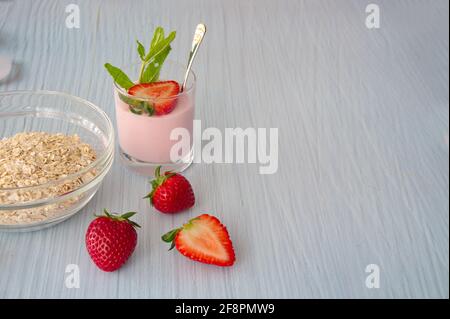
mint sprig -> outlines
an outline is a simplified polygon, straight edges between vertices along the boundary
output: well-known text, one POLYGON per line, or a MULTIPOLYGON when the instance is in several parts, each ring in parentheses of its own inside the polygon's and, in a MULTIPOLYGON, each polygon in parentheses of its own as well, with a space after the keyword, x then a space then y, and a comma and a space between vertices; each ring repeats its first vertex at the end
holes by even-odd
MULTIPOLYGON (((138 54, 141 61, 141 66, 138 79, 138 84, 158 81, 161 69, 164 62, 171 50, 170 44, 175 38, 177 32, 173 31, 165 38, 165 33, 163 28, 159 26, 155 30, 147 54, 144 46, 140 41, 136 40, 138 54)), ((151 116, 154 112, 153 106, 148 102, 131 98, 119 92, 120 99, 129 105, 130 111, 136 114, 141 114, 145 113, 151 116)), ((120 69, 106 62, 105 67, 116 83, 127 91, 136 84, 120 69)))
POLYGON ((164 33, 163 29, 159 27, 155 31, 151 44, 149 51, 142 61, 139 78, 139 83, 148 83, 153 82, 158 80, 160 70, 163 64, 171 49, 170 43, 174 40, 176 36, 176 32, 172 31, 167 38, 164 37, 164 33))

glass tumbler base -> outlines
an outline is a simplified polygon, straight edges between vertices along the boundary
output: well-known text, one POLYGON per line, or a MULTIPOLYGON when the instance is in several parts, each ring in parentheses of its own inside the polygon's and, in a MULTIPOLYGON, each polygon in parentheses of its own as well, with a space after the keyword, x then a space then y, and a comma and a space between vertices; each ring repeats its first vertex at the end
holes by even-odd
POLYGON ((126 153, 119 146, 119 156, 122 163, 129 169, 141 175, 152 177, 154 177, 154 174, 156 167, 161 166, 161 172, 170 171, 179 173, 184 171, 190 166, 193 161, 194 154, 193 147, 187 156, 180 160, 176 162, 164 163, 157 163, 145 162, 137 159, 133 157, 126 153))

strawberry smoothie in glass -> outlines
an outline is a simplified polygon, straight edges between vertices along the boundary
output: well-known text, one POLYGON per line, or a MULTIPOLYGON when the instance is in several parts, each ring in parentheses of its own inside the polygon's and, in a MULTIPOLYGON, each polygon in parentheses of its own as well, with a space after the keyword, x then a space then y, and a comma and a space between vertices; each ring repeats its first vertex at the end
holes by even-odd
POLYGON ((156 27, 150 44, 147 49, 137 40, 137 54, 140 60, 140 64, 134 64, 123 70, 108 63, 104 65, 107 71, 112 77, 114 81, 114 97, 121 159, 126 166, 142 174, 152 176, 159 165, 163 171, 181 172, 193 162, 193 129, 196 76, 190 69, 206 30, 205 24, 199 23, 196 28, 186 69, 183 65, 169 61, 165 61, 172 49, 171 45, 177 34, 174 30, 167 35, 162 27, 156 27))
MULTIPOLYGON (((183 91, 172 92, 169 96, 165 90, 178 89, 183 78, 185 69, 181 64, 170 61, 166 61, 161 71, 157 85, 161 92, 156 92, 152 97, 146 96, 147 85, 135 86, 127 91, 114 82, 114 93, 116 120, 118 133, 120 158, 125 165, 143 175, 151 176, 157 166, 161 166, 164 171, 170 170, 180 172, 187 168, 193 161, 192 136, 195 105, 195 86, 196 78, 194 73, 190 71, 187 83, 183 91), (171 157, 171 150, 174 144, 178 143, 180 137, 175 133, 175 139, 171 140, 171 132, 177 128, 184 128, 189 135, 189 149, 184 148, 184 155, 178 153, 175 162, 171 157), (169 109, 167 114, 158 114, 158 109, 162 109, 163 113, 165 108, 169 109), (146 113, 148 107, 153 109, 146 113), (168 85, 164 86, 167 81, 168 85)), ((154 90, 155 85, 149 84, 150 90, 154 90)), ((138 64, 131 68, 139 68, 138 64)), ((183 152, 182 147, 179 152, 183 152)))

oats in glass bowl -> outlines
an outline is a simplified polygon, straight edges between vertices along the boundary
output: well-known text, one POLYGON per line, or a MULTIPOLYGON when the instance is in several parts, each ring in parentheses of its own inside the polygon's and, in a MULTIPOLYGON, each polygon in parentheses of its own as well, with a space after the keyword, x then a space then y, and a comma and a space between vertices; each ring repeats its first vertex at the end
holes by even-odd
POLYGON ((58 224, 79 212, 94 196, 111 167, 114 159, 114 129, 108 116, 101 108, 86 100, 63 92, 47 91, 10 91, 0 93, 0 231, 24 232, 38 230, 58 224))
MULTIPOLYGON (((41 185, 57 180, 78 172, 96 160, 96 152, 89 144, 82 142, 78 135, 66 135, 59 133, 54 134, 43 132, 22 132, 8 138, 0 139, 0 189, 13 189, 41 185)), ((34 200, 44 199, 62 195, 70 192, 93 179, 97 173, 94 168, 84 174, 73 179, 69 179, 63 183, 40 188, 35 190, 30 190, 9 192, 0 191, 0 204, 9 204, 22 203, 34 200)), ((71 205, 80 198, 74 197, 62 202, 42 207, 8 211, 0 214, 0 224, 13 224, 40 221, 54 216, 58 211, 71 205)))

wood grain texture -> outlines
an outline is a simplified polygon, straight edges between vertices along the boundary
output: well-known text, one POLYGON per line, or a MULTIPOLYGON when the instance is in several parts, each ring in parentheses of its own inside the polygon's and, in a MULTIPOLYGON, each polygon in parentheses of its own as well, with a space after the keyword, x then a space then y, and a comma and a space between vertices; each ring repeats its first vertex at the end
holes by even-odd
POLYGON ((102 67, 105 61, 121 66, 136 59, 134 39, 148 40, 153 28, 158 25, 178 31, 171 58, 185 62, 194 26, 202 20, 207 26, 208 32, 194 66, 199 78, 196 117, 202 120, 203 127, 279 127, 279 172, 275 175, 259 175, 257 165, 195 164, 187 172, 199 199, 196 207, 185 213, 174 216, 162 216, 152 211, 147 202, 138 199, 149 190, 148 179, 128 172, 117 159, 98 193, 81 213, 54 228, 27 234, 0 233, 0 297, 92 298, 248 298, 388 298, 449 297, 449 108, 448 1, 377 1, 381 10, 381 29, 369 30, 364 25, 366 1, 236 1, 80 1, 0 1, 0 54, 13 56, 16 70, 9 79, 0 83, 0 90, 29 89, 47 89, 65 91, 85 98, 101 106, 114 121, 111 81, 102 67), (223 269, 192 262, 167 249, 159 235, 201 212, 214 213, 227 225, 236 249, 237 262, 233 268, 223 269), (136 210, 142 213, 136 219, 142 226, 136 251, 127 265, 113 274, 101 273, 91 262, 84 246, 84 232, 94 213, 104 207, 115 211, 136 210), (70 262, 80 265, 81 285, 80 289, 67 289, 64 284, 65 268, 70 262), (81 13, 81 29, 65 28, 65 5, 78 2, 81 13), (367 290, 365 267, 373 262, 381 267, 381 288, 367 290))

